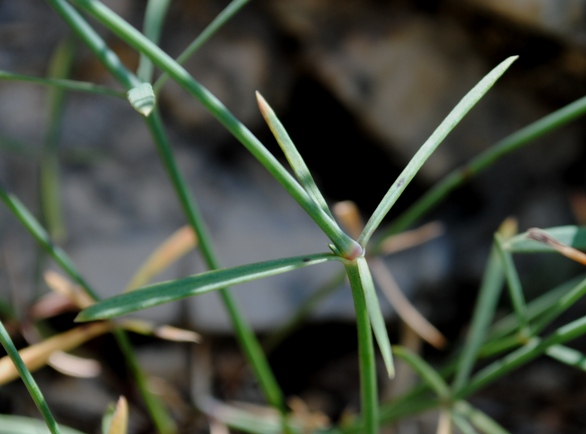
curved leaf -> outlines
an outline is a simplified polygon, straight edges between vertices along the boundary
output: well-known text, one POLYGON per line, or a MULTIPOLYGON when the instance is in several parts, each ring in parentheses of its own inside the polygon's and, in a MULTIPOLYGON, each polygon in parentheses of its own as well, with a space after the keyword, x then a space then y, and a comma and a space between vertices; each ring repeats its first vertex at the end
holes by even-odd
MULTIPOLYGON (((548 234, 548 235, 560 242, 569 246, 582 250, 586 250, 586 227, 572 226, 559 226, 542 230, 548 234)), ((554 248, 544 243, 528 238, 529 231, 516 235, 503 243, 503 248, 514 253, 552 253, 556 251, 554 248)))

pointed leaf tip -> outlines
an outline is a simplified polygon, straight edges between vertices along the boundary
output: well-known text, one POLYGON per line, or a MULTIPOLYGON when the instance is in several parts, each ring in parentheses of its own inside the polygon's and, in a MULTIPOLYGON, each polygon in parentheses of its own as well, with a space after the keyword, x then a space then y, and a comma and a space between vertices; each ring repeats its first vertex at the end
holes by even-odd
POLYGON ((156 99, 151 83, 141 83, 141 84, 131 89, 127 93, 127 98, 130 103, 135 110, 144 116, 148 117, 155 107, 156 99))

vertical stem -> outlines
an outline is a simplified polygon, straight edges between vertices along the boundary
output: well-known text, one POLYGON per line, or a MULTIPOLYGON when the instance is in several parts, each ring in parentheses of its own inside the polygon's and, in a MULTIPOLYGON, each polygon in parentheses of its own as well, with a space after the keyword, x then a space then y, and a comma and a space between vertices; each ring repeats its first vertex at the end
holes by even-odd
POLYGON ((376 373, 376 364, 372 333, 367 309, 366 305, 366 301, 360 278, 356 261, 352 261, 345 265, 350 282, 355 307, 358 336, 359 363, 360 371, 361 395, 362 408, 363 430, 363 434, 378 434, 378 397, 376 373))

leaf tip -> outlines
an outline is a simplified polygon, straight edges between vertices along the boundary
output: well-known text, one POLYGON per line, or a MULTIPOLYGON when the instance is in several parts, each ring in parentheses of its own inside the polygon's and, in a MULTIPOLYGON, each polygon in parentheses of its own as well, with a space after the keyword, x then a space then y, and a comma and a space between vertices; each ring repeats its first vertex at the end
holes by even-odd
POLYGON ((259 91, 255 91, 256 95, 257 103, 261 113, 266 120, 267 117, 272 111, 269 105, 259 91))

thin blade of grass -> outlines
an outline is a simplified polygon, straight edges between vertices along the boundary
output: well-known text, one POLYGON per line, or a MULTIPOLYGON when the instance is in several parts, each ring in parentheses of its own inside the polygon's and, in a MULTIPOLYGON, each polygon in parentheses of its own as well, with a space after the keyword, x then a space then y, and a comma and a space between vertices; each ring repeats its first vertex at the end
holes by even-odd
POLYGON ((386 326, 368 264, 365 258, 361 257, 356 259, 358 271, 364 295, 366 301, 366 305, 371 325, 383 359, 389 378, 393 378, 395 373, 394 368, 390 341, 387 333, 386 326))
POLYGON ((462 400, 455 402, 453 407, 454 411, 466 417, 470 422, 484 433, 487 434, 509 434, 509 432, 502 427, 495 421, 483 412, 474 407, 467 402, 462 400))
POLYGON ((361 274, 356 260, 345 264, 347 274, 349 279, 353 297, 356 317, 356 323, 358 334, 359 368, 360 374, 361 396, 361 402, 362 412, 359 432, 365 434, 374 434, 378 433, 378 419, 379 415, 378 406, 378 397, 376 371, 376 364, 371 325, 366 297, 361 274))
POLYGON ((21 378, 30 394, 35 404, 39 410, 49 430, 52 434, 61 434, 61 431, 49 408, 45 399, 42 393, 16 348, 2 322, 0 320, 0 344, 3 346, 21 378))
POLYGON ((586 372, 586 356, 581 352, 569 347, 561 345, 553 345, 547 349, 545 353, 550 357, 563 363, 581 370, 586 372))
POLYGON ((461 399, 466 397, 488 384, 517 368, 526 364, 545 353, 551 347, 562 344, 582 336, 586 333, 586 315, 559 328, 548 336, 542 339, 535 337, 530 339, 527 344, 523 346, 504 357, 492 363, 481 370, 461 389, 454 393, 455 398, 461 399))
POLYGON ((94 300, 99 299, 97 295, 84 280, 78 272, 68 256, 62 249, 54 244, 46 231, 22 203, 22 202, 12 195, 7 193, 4 189, 0 187, 0 198, 14 215, 33 237, 49 254, 69 276, 85 290, 94 300))
POLYGON ((493 85, 518 57, 514 56, 508 58, 496 67, 489 73, 460 101, 428 139, 410 161, 386 194, 366 225, 358 240, 361 246, 365 247, 374 232, 378 227, 388 212, 422 166, 448 134, 493 85))
POLYGON ((89 321, 113 318, 131 312, 216 290, 291 271, 308 266, 315 265, 329 261, 344 261, 339 257, 326 253, 273 260, 235 267, 210 271, 182 279, 154 284, 101 301, 87 308, 78 315, 75 321, 89 321))
MULTIPOLYGON (((586 113, 586 96, 577 100, 513 133, 499 141, 468 163, 458 168, 446 176, 421 198, 411 206, 396 219, 380 235, 379 240, 400 232, 406 229, 435 207, 452 192, 505 156, 577 119, 586 113)), ((377 251, 379 241, 370 249, 377 251)))
MULTIPOLYGON (((564 226, 542 229, 546 234, 562 243, 577 249, 583 250, 586 249, 586 227, 573 226, 564 226)), ((505 241, 503 245, 503 248, 514 253, 552 253, 556 251, 552 246, 529 237, 529 231, 517 235, 505 241)))
POLYGON ((423 379, 435 392, 440 399, 449 399, 450 395, 450 389, 439 373, 418 355, 404 347, 400 346, 394 346, 393 351, 395 355, 403 360, 416 372, 420 375, 423 379))
POLYGON ((21 74, 4 71, 0 71, 0 79, 4 80, 25 82, 72 91, 77 91, 121 98, 125 98, 126 96, 125 92, 92 83, 67 79, 47 78, 37 77, 21 74))
MULTIPOLYGON (((159 68, 166 72, 182 87, 199 101, 230 133, 234 135, 305 210, 334 244, 346 259, 354 259, 362 254, 362 249, 355 241, 342 231, 335 221, 318 206, 301 186, 287 171, 281 164, 247 128, 211 93, 188 73, 185 69, 133 27, 100 2, 93 0, 72 0, 71 2, 99 21, 129 45, 148 56, 159 68)), ((48 0, 54 2, 59 0, 48 0)))
MULTIPOLYGON (((533 300, 527 304, 527 317, 530 322, 537 318, 547 311, 558 300, 573 289, 573 288, 586 278, 582 276, 570 280, 554 288, 533 300)), ((488 336, 488 340, 494 340, 515 332, 518 328, 517 314, 513 313, 500 319, 494 323, 488 336)))
POLYGON ((458 361, 456 375, 452 386, 452 390, 456 391, 463 387, 467 382, 469 378, 480 349, 486 337, 490 323, 494 315, 496 304, 501 292, 502 286, 504 280, 502 267, 495 248, 492 248, 484 273, 478 298, 475 306, 470 329, 467 335, 461 355, 458 361))
POLYGON ((259 108, 262 115, 278 143, 300 183, 318 206, 333 219, 334 218, 321 192, 317 186, 305 162, 290 137, 286 130, 270 106, 257 90, 256 95, 259 108))
MULTIPOLYGON (((156 44, 159 42, 165 17, 167 13, 170 0, 149 0, 147 3, 143 26, 143 32, 146 37, 156 44)), ((140 54, 139 65, 137 71, 137 75, 140 80, 146 83, 150 83, 152 79, 154 67, 150 59, 142 54, 140 54)))
MULTIPOLYGON (((233 0, 226 7, 200 34, 176 59, 177 63, 182 64, 188 59, 221 28, 244 6, 251 0, 233 0)), ((153 86, 156 94, 169 78, 168 73, 163 73, 155 83, 153 86)))
POLYGON ((528 321, 526 304, 519 276, 515 267, 511 253, 504 250, 503 245, 505 241, 501 235, 497 233, 495 237, 494 245, 503 267, 511 300, 518 322, 519 330, 523 335, 528 337, 530 333, 528 326, 528 321))
POLYGON ((547 326, 564 312, 572 306, 586 295, 586 279, 584 279, 580 282, 568 292, 551 304, 547 310, 539 317, 534 322, 531 327, 534 334, 538 334, 547 326))

